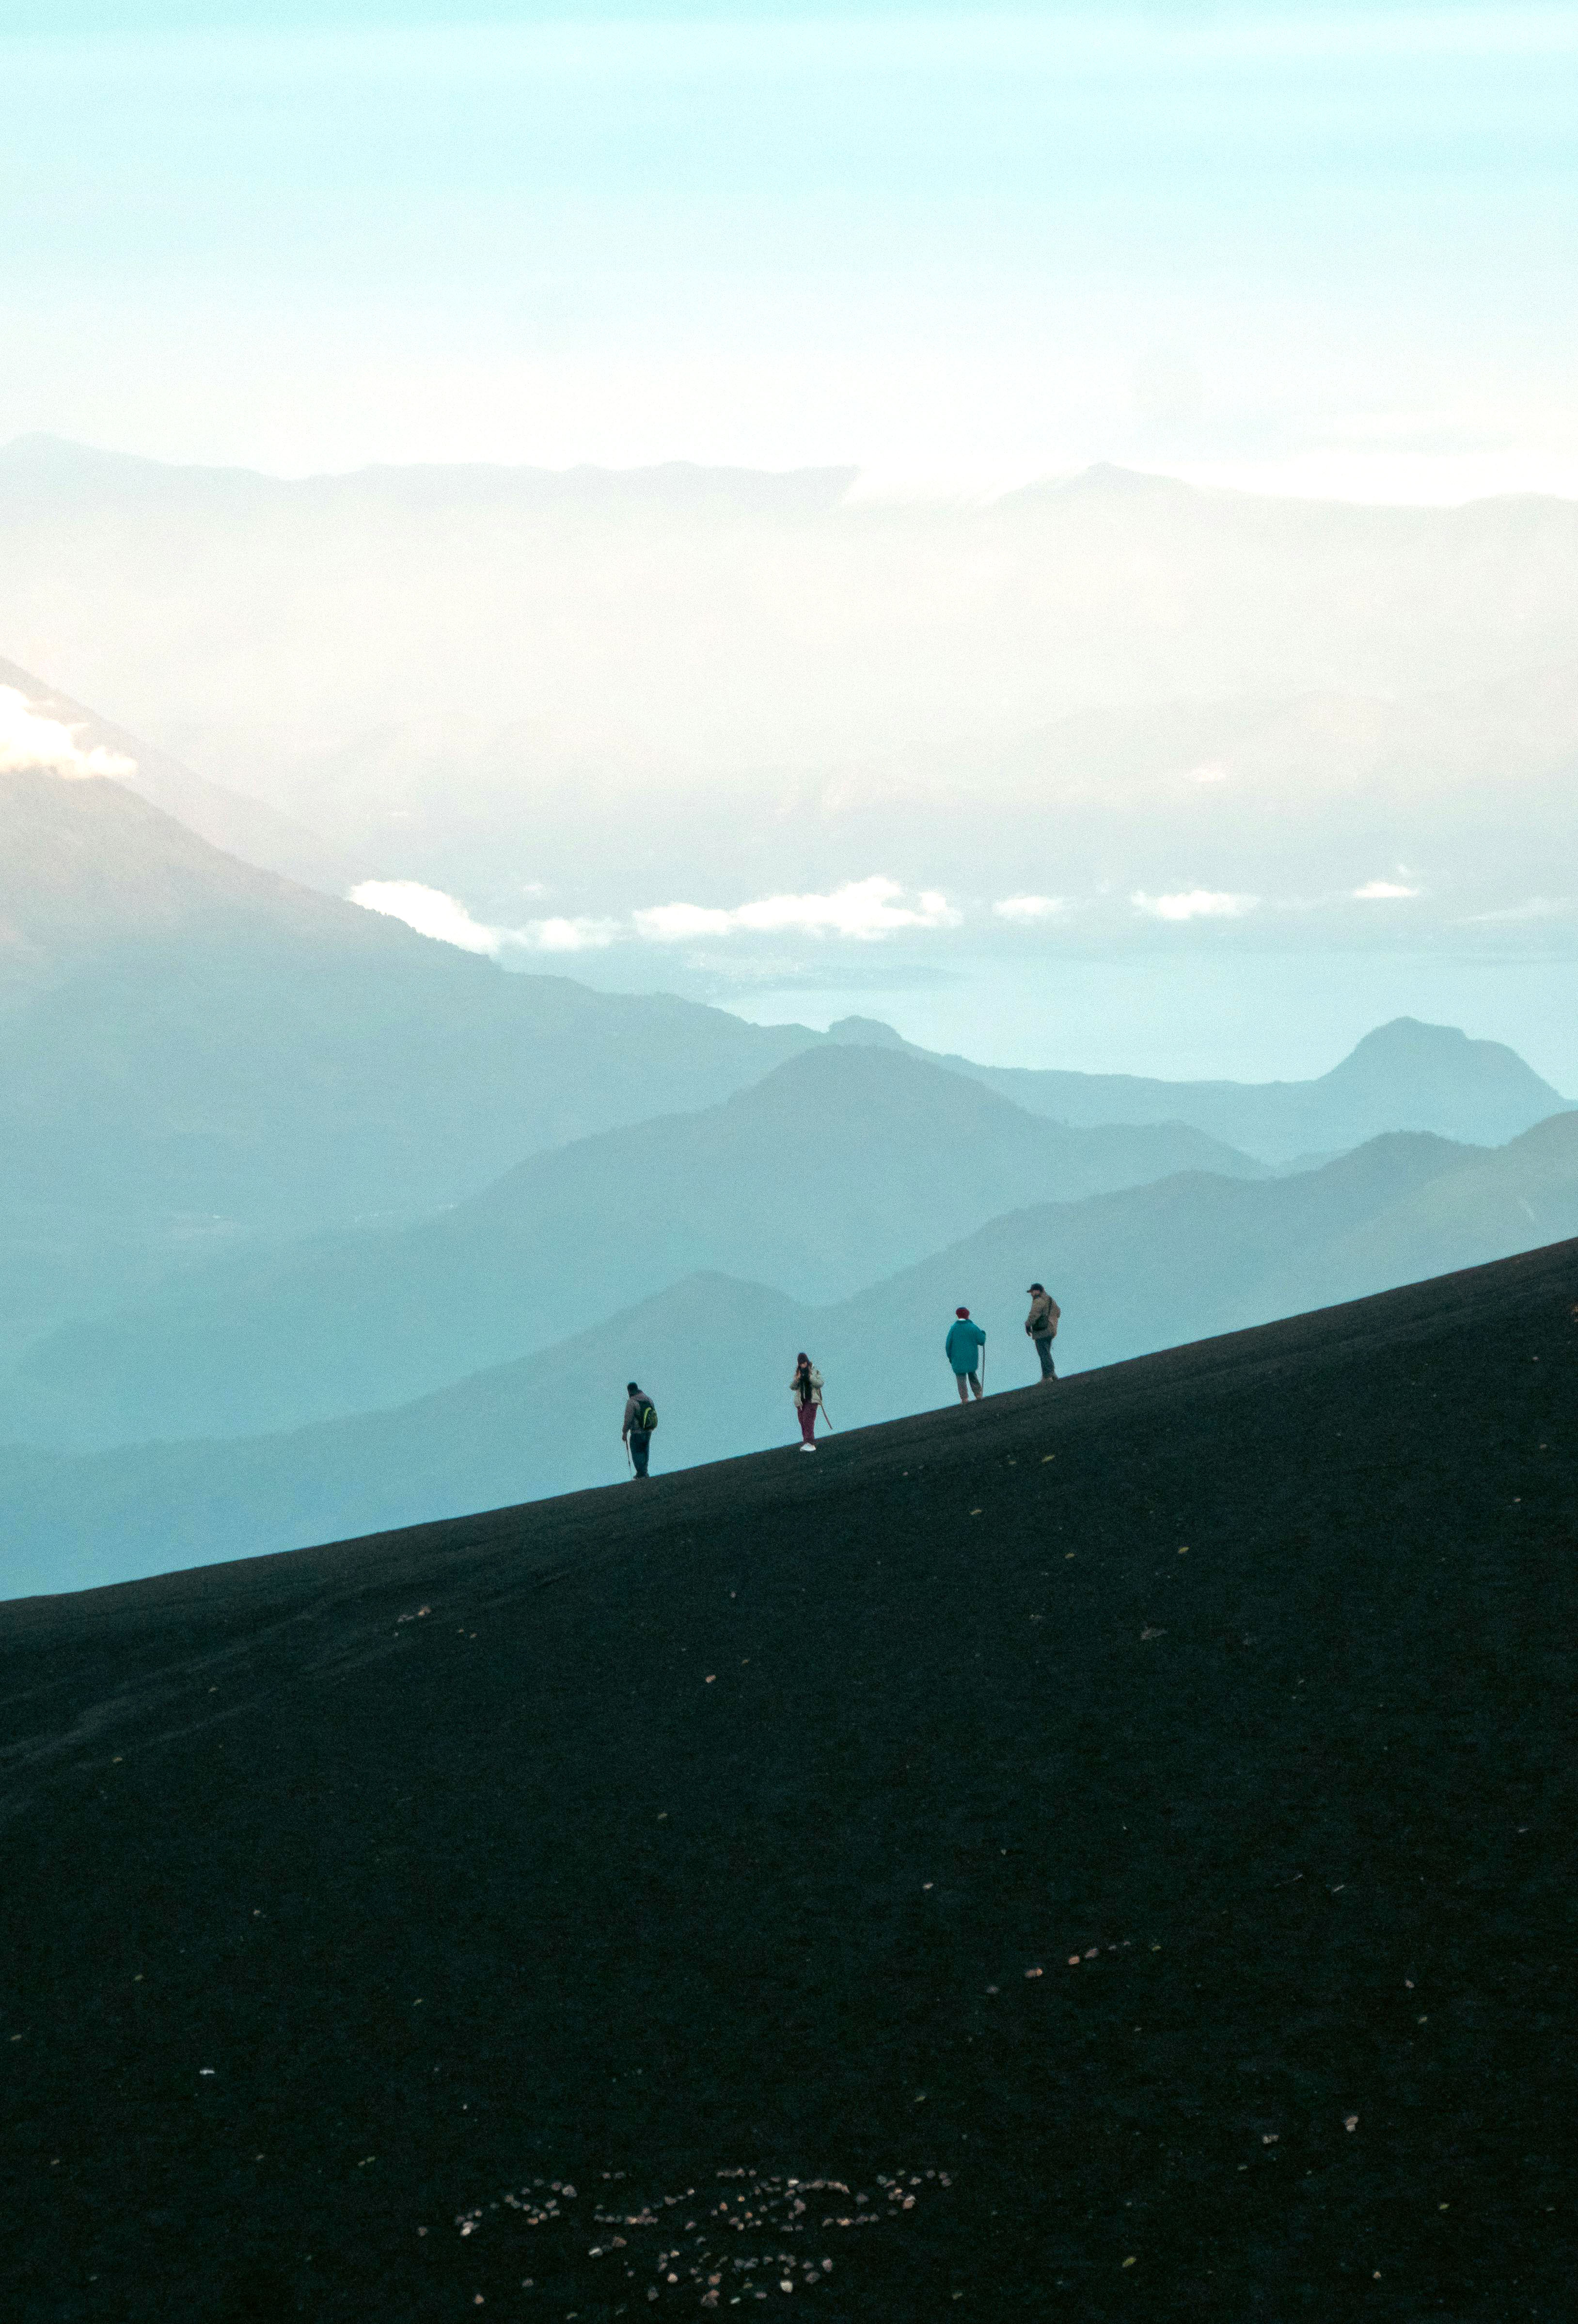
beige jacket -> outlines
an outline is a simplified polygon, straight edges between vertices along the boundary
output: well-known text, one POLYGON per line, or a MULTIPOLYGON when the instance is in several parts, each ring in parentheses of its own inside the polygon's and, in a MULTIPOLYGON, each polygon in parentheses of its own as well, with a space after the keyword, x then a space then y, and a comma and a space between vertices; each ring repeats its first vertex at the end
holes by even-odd
POLYGON ((1033 1296, 1025 1327, 1026 1333, 1033 1338, 1055 1338, 1061 1310, 1048 1293, 1033 1296))

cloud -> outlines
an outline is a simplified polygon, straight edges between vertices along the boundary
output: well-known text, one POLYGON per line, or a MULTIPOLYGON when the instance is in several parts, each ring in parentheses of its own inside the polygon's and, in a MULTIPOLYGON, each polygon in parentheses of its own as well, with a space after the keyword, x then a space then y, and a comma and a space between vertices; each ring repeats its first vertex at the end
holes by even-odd
POLYGON ((740 933, 798 933, 875 941, 899 929, 955 927, 960 918, 939 890, 921 890, 911 906, 898 901, 907 892, 896 882, 881 875, 845 884, 830 893, 780 894, 733 908, 708 908, 680 902, 638 910, 632 916, 635 934, 650 942, 669 943, 740 933))
POLYGON ((1066 901, 1064 898, 1036 895, 1021 895, 998 900, 992 906, 993 914, 1004 919, 1018 923, 1043 920, 1057 917, 1066 909, 1066 901))
POLYGON ((1209 762, 1195 766, 1188 771, 1187 779, 1197 785, 1209 786, 1223 783, 1229 779, 1229 771, 1226 766, 1219 762, 1209 762))
MULTIPOLYGON (((734 908, 708 908, 683 902, 637 909, 627 921, 606 918, 543 918, 514 928, 479 922, 457 898, 416 881, 365 881, 350 889, 348 899, 364 908, 397 918, 426 936, 494 958, 510 950, 559 954, 601 949, 632 936, 649 942, 669 944, 741 933, 828 935, 864 941, 877 940, 898 929, 955 927, 961 918, 940 891, 922 890, 911 903, 900 901, 907 892, 896 882, 880 875, 822 894, 775 895, 734 908)), ((1050 905, 1053 899, 1027 899, 1050 905)))
POLYGON ((1416 899, 1421 892, 1417 887, 1379 880, 1372 880, 1351 891, 1353 900, 1387 900, 1416 899))
POLYGON ((348 899, 367 909, 400 919, 420 934, 474 953, 497 954, 503 932, 476 922, 459 900, 444 892, 412 881, 365 881, 350 889, 348 899))
POLYGON ((135 773, 135 760, 99 745, 84 752, 74 739, 81 727, 72 727, 35 709, 17 688, 0 685, 0 771, 48 770, 68 779, 117 778, 135 773))
POLYGON ((622 932, 617 920, 589 917, 568 918, 554 917, 529 923, 523 930, 501 932, 503 940, 537 951, 562 953, 605 948, 616 940, 622 932))
POLYGON ((399 919, 422 935, 473 953, 496 957, 511 949, 550 953, 566 953, 607 946, 620 933, 619 922, 605 919, 552 918, 530 922, 519 928, 494 927, 475 920, 457 898, 414 881, 366 881, 350 890, 348 899, 364 908, 399 919))
POLYGON ((1260 899, 1255 895, 1199 890, 1153 896, 1136 890, 1130 898, 1134 908, 1142 914, 1165 921, 1181 922, 1201 918, 1243 918, 1257 908, 1260 899))

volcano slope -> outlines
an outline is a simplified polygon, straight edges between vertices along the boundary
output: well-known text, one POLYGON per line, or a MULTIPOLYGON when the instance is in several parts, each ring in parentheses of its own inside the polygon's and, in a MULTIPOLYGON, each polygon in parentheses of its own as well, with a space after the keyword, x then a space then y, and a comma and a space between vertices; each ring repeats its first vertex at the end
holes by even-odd
POLYGON ((1465 2324, 1565 2313, 1569 2206, 1578 1243, 830 1443, 811 1462, 789 1451, 364 1541, 2 1609, 5 1839, 6 2313, 30 2319, 556 2318, 758 2310, 792 2293, 824 2319, 1449 2317, 1465 2324))

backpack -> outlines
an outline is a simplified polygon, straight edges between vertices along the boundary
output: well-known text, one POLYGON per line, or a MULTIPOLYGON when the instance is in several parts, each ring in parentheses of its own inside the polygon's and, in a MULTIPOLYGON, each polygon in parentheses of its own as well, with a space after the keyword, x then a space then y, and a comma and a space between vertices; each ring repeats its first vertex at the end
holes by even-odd
POLYGON ((654 1407, 650 1400, 643 1399, 639 1406, 635 1417, 635 1427, 640 1433, 650 1434, 658 1425, 658 1417, 654 1407))

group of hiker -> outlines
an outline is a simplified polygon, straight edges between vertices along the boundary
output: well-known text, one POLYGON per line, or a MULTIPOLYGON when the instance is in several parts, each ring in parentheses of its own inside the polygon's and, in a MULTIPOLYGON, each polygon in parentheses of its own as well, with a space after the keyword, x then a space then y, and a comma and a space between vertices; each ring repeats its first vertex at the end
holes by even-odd
MULTIPOLYGON (((955 1376, 960 1404, 983 1397, 986 1333, 972 1318, 968 1307, 960 1305, 945 1340, 945 1354, 955 1376)), ((622 1434, 635 1479, 648 1477, 651 1435, 659 1422, 654 1404, 634 1380, 628 1383, 622 1434)), ((789 1386, 799 1425, 802 1452, 814 1452, 817 1414, 826 1421, 823 1376, 804 1350, 798 1352, 789 1386)), ((1031 1304, 1023 1329, 1038 1352, 1042 1384, 1057 1380, 1052 1351, 1061 1310, 1042 1284, 1034 1281, 1028 1288, 1031 1304)))

